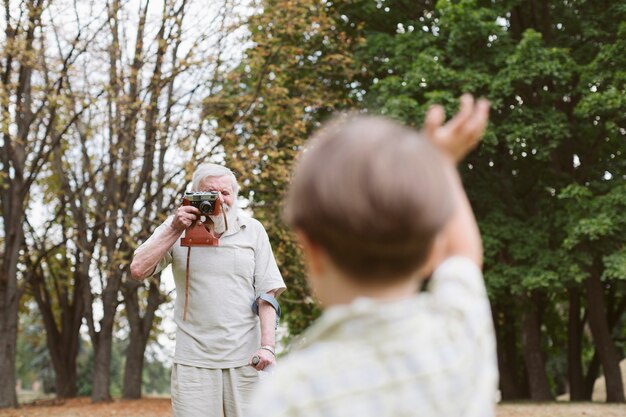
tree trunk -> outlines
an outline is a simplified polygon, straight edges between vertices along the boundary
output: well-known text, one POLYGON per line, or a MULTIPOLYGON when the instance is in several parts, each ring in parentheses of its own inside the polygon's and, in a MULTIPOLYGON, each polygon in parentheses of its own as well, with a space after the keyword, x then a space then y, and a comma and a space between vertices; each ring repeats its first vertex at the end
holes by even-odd
POLYGON ((54 365, 55 373, 55 385, 57 398, 65 399, 68 398, 73 398, 77 396, 77 378, 76 361, 74 357, 73 363, 68 364, 65 368, 54 365))
POLYGON ((48 340, 48 347, 55 372, 55 379, 56 393, 58 398, 73 398, 77 396, 77 366, 76 362, 79 351, 80 331, 80 326, 81 316, 76 317, 78 324, 74 324, 70 326, 64 324, 58 343, 53 346, 48 340))
POLYGON ((77 372, 76 359, 78 352, 78 343, 79 333, 77 332, 71 341, 67 339, 68 335, 60 335, 56 329, 50 329, 46 319, 44 318, 46 333, 47 346, 50 354, 51 360, 55 374, 55 383, 56 393, 58 398, 72 398, 77 396, 77 372))
POLYGON ((597 350, 596 350, 588 366, 587 371, 584 382, 584 394, 583 399, 586 401, 592 401, 593 390, 595 383, 596 379, 598 378, 601 364, 599 356, 597 350))
MULTIPOLYGON (((44 270, 37 265, 27 265, 28 271, 27 276, 35 300, 42 317, 46 333, 46 342, 55 374, 55 383, 57 398, 72 398, 77 396, 77 371, 76 360, 79 348, 80 329, 84 310, 84 300, 82 294, 82 286, 81 271, 74 271, 74 281, 70 283, 73 293, 71 300, 68 295, 66 286, 56 282, 59 278, 52 274, 48 277, 44 276, 44 270), (56 292, 56 304, 52 299, 46 281, 47 279, 53 281, 56 292), (53 309, 53 302, 60 315, 60 323, 57 323, 53 309)), ((78 267, 84 270, 86 266, 82 265, 78 267)))
POLYGON ((16 288, 15 277, 11 277, 3 271, 0 277, 0 373, 2 380, 0 384, 0 408, 17 406, 16 388, 16 369, 15 365, 17 336, 18 306, 18 300, 16 288))
MULTIPOLYGON (((6 217, 8 209, 5 213, 4 222, 6 237, 2 250, 2 268, 0 272, 0 376, 1 380, 0 387, 0 408, 17 406, 16 383, 16 354, 19 300, 22 293, 18 290, 17 273, 17 265, 19 257, 19 251, 22 246, 23 236, 21 215, 17 217, 17 222, 9 224, 5 223, 9 220, 13 222, 16 218, 6 217)), ((16 212, 22 212, 16 208, 14 199, 13 207, 16 212)), ((8 205, 3 204, 5 211, 8 205)))
POLYGON ((93 403, 111 401, 110 390, 110 368, 112 348, 112 329, 109 331, 103 328, 98 334, 98 343, 94 347, 94 363, 93 368, 92 391, 91 399, 93 403))
POLYGON ((126 360, 124 377, 123 392, 123 398, 128 399, 137 399, 141 398, 142 388, 142 376, 144 361, 144 355, 154 318, 154 313, 162 301, 159 288, 160 279, 159 277, 150 278, 147 303, 143 317, 139 307, 139 288, 143 285, 135 281, 129 281, 125 282, 123 288, 125 304, 130 327, 129 343, 126 360))
POLYGON ((498 365, 500 377, 500 387, 502 400, 506 401, 524 398, 524 394, 523 390, 520 386, 520 373, 519 366, 520 362, 517 359, 515 320, 514 316, 507 310, 498 310, 494 307, 494 321, 497 340, 497 345, 498 365))
POLYGON ((126 357, 123 386, 123 399, 140 399, 142 394, 142 376, 144 361, 145 345, 138 336, 130 339, 126 357))
POLYGON ((581 401, 585 400, 584 379, 582 361, 582 335, 583 325, 580 318, 581 305, 580 292, 577 288, 571 288, 569 292, 568 345, 568 376, 570 396, 570 401, 581 401))
POLYGON ((589 276, 586 281, 589 320, 589 324, 594 342, 602 367, 606 383, 607 402, 624 402, 624 388, 619 365, 619 356, 615 345, 611 336, 611 330, 607 318, 607 311, 605 301, 604 289, 600 278, 601 272, 601 268, 600 261, 596 259, 591 267, 589 276))
POLYGON ((542 351, 540 325, 539 317, 536 304, 538 298, 534 293, 532 298, 525 297, 527 307, 522 315, 522 345, 524 360, 528 375, 528 380, 530 392, 530 399, 534 401, 550 401, 554 399, 551 393, 545 369, 545 365, 542 351))
POLYGON ((110 390, 110 368, 112 351, 113 329, 118 302, 118 296, 120 276, 109 276, 107 282, 107 286, 103 294, 102 300, 104 313, 100 325, 100 331, 96 333, 93 343, 94 347, 94 357, 93 380, 92 394, 91 398, 94 403, 107 401, 111 401, 110 390))

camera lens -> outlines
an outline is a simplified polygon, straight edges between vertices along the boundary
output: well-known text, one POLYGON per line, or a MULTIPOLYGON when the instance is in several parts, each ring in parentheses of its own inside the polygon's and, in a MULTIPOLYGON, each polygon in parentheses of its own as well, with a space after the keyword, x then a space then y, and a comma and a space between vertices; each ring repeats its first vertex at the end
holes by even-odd
POLYGON ((212 211, 212 205, 210 202, 204 201, 205 202, 201 202, 198 208, 199 208, 200 212, 204 214, 211 213, 212 211))

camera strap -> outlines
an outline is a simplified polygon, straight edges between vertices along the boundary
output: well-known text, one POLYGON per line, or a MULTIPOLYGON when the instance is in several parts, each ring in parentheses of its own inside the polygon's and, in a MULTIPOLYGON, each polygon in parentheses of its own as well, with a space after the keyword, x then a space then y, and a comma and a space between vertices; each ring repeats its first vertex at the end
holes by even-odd
POLYGON ((185 288, 185 298, 184 311, 183 320, 186 321, 186 318, 188 306, 188 301, 189 279, 189 268, 190 256, 191 246, 188 246, 187 256, 186 263, 186 267, 185 288))

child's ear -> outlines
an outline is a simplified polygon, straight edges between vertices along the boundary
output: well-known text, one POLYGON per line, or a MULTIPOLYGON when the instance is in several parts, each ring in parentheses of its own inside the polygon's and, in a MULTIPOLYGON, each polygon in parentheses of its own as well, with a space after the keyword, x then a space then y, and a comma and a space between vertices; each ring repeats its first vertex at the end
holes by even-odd
POLYGON ((323 267, 322 252, 320 247, 311 241, 311 240, 305 233, 298 229, 295 233, 298 241, 303 251, 306 265, 309 271, 309 277, 316 277, 322 275, 323 267))

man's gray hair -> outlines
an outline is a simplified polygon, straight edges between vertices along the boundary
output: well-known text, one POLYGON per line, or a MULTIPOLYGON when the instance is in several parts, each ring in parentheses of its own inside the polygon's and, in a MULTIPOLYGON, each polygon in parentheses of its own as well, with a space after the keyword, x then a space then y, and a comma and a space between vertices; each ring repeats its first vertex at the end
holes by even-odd
POLYGON ((204 178, 209 177, 217 177, 230 176, 232 184, 233 191, 235 195, 238 195, 239 190, 239 186, 237 182, 236 178, 234 174, 231 170, 224 166, 216 164, 210 163, 201 163, 197 168, 194 173, 192 177, 192 191, 198 191, 199 184, 204 178))

